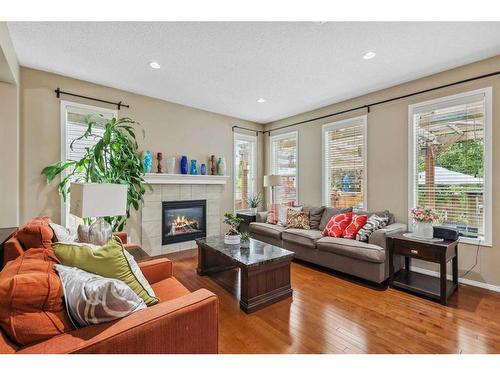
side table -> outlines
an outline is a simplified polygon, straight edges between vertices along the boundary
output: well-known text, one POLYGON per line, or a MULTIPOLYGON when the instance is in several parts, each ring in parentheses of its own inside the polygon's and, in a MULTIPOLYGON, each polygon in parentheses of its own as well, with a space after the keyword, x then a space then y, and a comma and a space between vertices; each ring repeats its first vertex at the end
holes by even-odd
POLYGON ((441 304, 446 305, 448 299, 458 287, 458 240, 454 241, 443 240, 442 242, 433 242, 420 240, 406 237, 401 234, 396 234, 388 236, 389 242, 389 282, 390 286, 408 291, 425 296, 432 299, 438 300, 441 304), (417 259, 440 264, 440 276, 436 277, 416 272, 410 270, 411 259, 417 259), (396 273, 394 270, 394 255, 405 256, 405 267, 396 273), (447 280, 447 262, 452 261, 452 280, 447 280))
POLYGON ((240 224, 239 229, 240 233, 247 232, 249 232, 249 226, 251 222, 255 222, 256 220, 256 214, 254 214, 250 212, 237 212, 236 216, 243 219, 243 220, 240 224))

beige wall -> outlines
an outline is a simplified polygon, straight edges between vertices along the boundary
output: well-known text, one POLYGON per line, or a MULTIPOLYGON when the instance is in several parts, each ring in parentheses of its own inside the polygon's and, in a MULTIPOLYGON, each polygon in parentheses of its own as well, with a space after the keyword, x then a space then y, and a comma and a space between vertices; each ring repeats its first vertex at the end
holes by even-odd
POLYGON ((19 72, 19 68, 15 54, 5 22, 0 22, 0 149, 2 153, 0 160, 0 191, 1 195, 0 204, 0 227, 18 226, 19 164, 19 92, 18 88, 19 72))
MULTIPOLYGON (((60 159, 60 100, 54 95, 54 89, 58 87, 66 91, 113 101, 122 101, 130 106, 130 109, 124 108, 120 111, 119 116, 128 116, 141 123, 146 132, 146 138, 140 142, 141 149, 148 149, 155 153, 159 151, 163 152, 164 157, 186 155, 190 158, 205 161, 210 153, 226 157, 228 175, 232 175, 223 191, 222 198, 222 212, 233 211, 233 141, 232 124, 258 129, 262 129, 259 125, 229 117, 111 88, 32 69, 21 68, 21 185, 20 189, 21 211, 21 223, 36 215, 45 214, 50 215, 57 223, 60 219, 60 199, 56 191, 56 182, 48 185, 40 174, 43 167, 60 159)), ((127 230, 131 234, 134 241, 140 240, 140 214, 135 213, 129 222, 127 230)), ((100 103, 67 96, 61 99, 98 106, 104 106, 100 103)), ((261 181, 263 166, 261 162, 257 172, 261 181)), ((262 154, 262 135, 259 143, 262 154)), ((152 168, 156 171, 156 161, 152 168)))
MULTIPOLYGON (((490 86, 493 87, 493 247, 480 247, 478 266, 467 277, 474 280, 500 286, 500 235, 498 231, 500 220, 500 200, 496 200, 500 186, 500 163, 495 162, 500 158, 500 148, 494 145, 500 145, 500 76, 489 78, 464 84, 373 107, 368 115, 368 206, 369 210, 388 209, 394 213, 399 221, 407 222, 408 202, 408 105, 432 99, 490 86)), ((291 123, 312 118, 405 94, 496 71, 500 69, 500 56, 441 73, 323 108, 265 125, 267 130, 291 123)), ((367 112, 362 110, 345 115, 316 121, 272 133, 276 134, 297 129, 299 133, 299 203, 322 205, 322 162, 321 125, 342 119, 361 115, 367 112)), ((459 261, 460 275, 475 263, 476 246, 459 245, 459 261)))

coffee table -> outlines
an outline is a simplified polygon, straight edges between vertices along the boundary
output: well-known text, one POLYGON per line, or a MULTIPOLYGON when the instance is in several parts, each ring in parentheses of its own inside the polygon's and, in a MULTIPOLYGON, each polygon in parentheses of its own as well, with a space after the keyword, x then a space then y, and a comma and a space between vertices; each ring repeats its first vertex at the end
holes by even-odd
POLYGON ((281 300, 291 297, 293 293, 290 282, 290 265, 295 253, 255 239, 250 239, 249 248, 243 248, 239 245, 228 245, 224 243, 224 236, 212 236, 195 240, 198 246, 198 264, 197 273, 202 276, 216 273, 235 268, 240 268, 240 308, 247 313, 251 313, 257 310, 281 300))

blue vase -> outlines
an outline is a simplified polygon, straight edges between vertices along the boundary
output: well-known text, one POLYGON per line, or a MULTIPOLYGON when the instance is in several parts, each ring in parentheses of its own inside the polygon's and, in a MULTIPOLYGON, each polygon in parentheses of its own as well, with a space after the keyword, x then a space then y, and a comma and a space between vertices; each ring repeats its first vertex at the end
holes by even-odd
POLYGON ((198 171, 197 173, 197 164, 196 160, 191 160, 190 174, 193 175, 197 175, 198 171))
POLYGON ((181 171, 181 174, 187 174, 188 172, 188 160, 187 156, 182 156, 181 159, 181 163, 180 167, 181 171))
POLYGON ((201 175, 206 175, 206 166, 203 162, 201 165, 201 175))
POLYGON ((144 169, 145 173, 149 173, 151 172, 152 164, 152 156, 150 151, 148 149, 145 154, 144 161, 144 169))

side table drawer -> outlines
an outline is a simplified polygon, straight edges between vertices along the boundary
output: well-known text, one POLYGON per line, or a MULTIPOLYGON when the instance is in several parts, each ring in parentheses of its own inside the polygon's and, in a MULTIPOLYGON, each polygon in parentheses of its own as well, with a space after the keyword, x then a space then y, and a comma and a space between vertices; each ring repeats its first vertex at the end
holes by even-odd
POLYGON ((427 246, 420 244, 416 246, 410 243, 403 241, 396 241, 394 248, 395 254, 431 261, 440 261, 439 253, 436 249, 430 246, 427 246))

